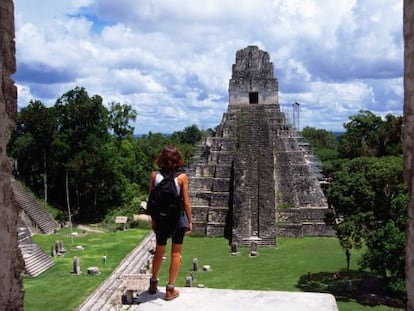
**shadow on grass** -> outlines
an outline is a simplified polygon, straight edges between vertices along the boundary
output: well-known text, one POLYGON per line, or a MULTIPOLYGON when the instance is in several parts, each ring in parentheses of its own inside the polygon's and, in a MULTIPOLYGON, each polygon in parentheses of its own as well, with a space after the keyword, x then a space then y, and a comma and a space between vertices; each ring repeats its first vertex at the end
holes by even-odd
POLYGON ((377 305, 384 305, 397 308, 403 308, 406 306, 400 298, 392 297, 387 289, 387 285, 384 280, 367 272, 351 270, 350 271, 342 270, 334 275, 332 272, 322 272, 309 274, 301 276, 296 287, 306 292, 316 292, 329 293, 335 296, 336 300, 346 302, 352 300, 364 305, 374 306, 377 305))

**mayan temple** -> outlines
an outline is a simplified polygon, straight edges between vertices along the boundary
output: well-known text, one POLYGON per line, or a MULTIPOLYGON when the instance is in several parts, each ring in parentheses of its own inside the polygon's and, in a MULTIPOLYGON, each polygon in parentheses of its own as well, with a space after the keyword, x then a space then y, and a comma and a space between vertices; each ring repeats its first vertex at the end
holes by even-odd
POLYGON ((305 152, 300 148, 294 128, 288 123, 284 114, 280 109, 278 97, 278 80, 274 77, 273 66, 268 53, 255 46, 249 46, 238 51, 229 84, 229 101, 227 111, 223 116, 214 136, 206 138, 199 156, 190 173, 190 194, 193 210, 194 233, 209 236, 223 236, 240 245, 248 245, 255 241, 258 245, 275 246, 276 236, 331 235, 332 231, 327 228, 324 222, 324 216, 328 207, 319 183, 305 156, 305 152))

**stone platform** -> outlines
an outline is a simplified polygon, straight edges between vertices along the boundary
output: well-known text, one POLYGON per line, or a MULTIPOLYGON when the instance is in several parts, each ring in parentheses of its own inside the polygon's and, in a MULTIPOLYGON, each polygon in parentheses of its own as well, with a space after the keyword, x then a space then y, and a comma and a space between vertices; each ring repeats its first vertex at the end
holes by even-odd
POLYGON ((161 310, 178 311, 196 311, 227 310, 248 311, 252 310, 269 311, 339 311, 334 296, 329 294, 296 292, 266 291, 242 290, 217 289, 205 288, 192 288, 187 287, 178 289, 180 292, 180 296, 172 301, 165 301, 163 298, 165 294, 165 289, 161 289, 157 294, 151 295, 145 292, 137 297, 134 305, 123 305, 122 310, 139 311, 157 311, 161 310))
POLYGON ((265 311, 269 310, 286 311, 338 311, 336 301, 333 295, 318 293, 250 290, 239 290, 187 287, 179 288, 181 295, 173 301, 164 301, 165 288, 159 286, 159 292, 151 296, 146 290, 136 297, 131 297, 134 303, 121 305, 122 281, 124 277, 138 272, 146 260, 149 253, 147 250, 154 246, 155 235, 151 232, 120 264, 108 279, 89 297, 75 310, 80 311, 116 311, 125 310, 136 311, 140 310, 147 311, 168 310, 191 311, 230 310, 245 311, 256 310, 265 311))

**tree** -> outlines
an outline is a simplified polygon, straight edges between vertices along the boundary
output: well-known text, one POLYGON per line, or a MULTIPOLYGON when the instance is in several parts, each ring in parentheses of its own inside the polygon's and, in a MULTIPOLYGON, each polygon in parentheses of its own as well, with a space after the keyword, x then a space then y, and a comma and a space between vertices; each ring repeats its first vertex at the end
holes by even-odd
POLYGON ((98 95, 90 96, 84 88, 76 87, 60 96, 53 107, 46 108, 40 101, 32 101, 18 113, 18 122, 7 152, 17 159, 21 178, 36 194, 40 195, 44 193, 51 205, 74 215, 74 219, 81 222, 100 221, 108 214, 117 210, 136 212, 139 208, 138 201, 147 197, 149 173, 156 168, 155 160, 164 145, 176 145, 188 162, 194 154, 194 145, 201 137, 201 131, 194 125, 172 135, 153 133, 137 138, 133 136, 133 127, 128 123, 136 118, 136 113, 130 106, 111 102, 109 110, 103 105, 103 99, 98 95))
POLYGON ((333 133, 323 129, 319 129, 311 127, 304 127, 301 134, 304 139, 311 144, 314 149, 314 154, 322 161, 326 161, 336 159, 338 158, 338 150, 337 152, 338 143, 336 135, 333 133))
POLYGON ((313 147, 317 148, 332 149, 336 149, 338 144, 335 134, 329 131, 323 129, 319 129, 312 127, 305 126, 302 131, 301 134, 313 147))
POLYGON ((370 157, 361 157, 350 160, 343 160, 337 163, 337 170, 332 176, 332 180, 326 194, 329 202, 334 211, 337 222, 336 227, 339 240, 344 249, 361 248, 364 244, 366 248, 361 264, 362 268, 368 268, 381 274, 384 278, 389 275, 396 280, 404 279, 404 257, 405 231, 407 222, 406 207, 408 203, 408 194, 402 179, 402 157, 389 156, 380 158, 370 157))
POLYGON ((182 131, 174 132, 172 135, 172 140, 176 140, 179 142, 177 143, 185 144, 194 145, 199 142, 202 139, 203 135, 202 131, 195 125, 190 125, 192 126, 187 127, 182 131))
POLYGON ((113 131, 115 135, 119 138, 123 138, 129 135, 132 135, 134 131, 134 127, 129 125, 130 120, 135 121, 137 114, 135 110, 129 105, 122 105, 119 103, 112 102, 110 105, 109 114, 109 124, 113 131))
POLYGON ((381 118, 369 111, 364 110, 360 110, 358 114, 349 117, 350 121, 344 124, 346 132, 340 136, 338 151, 341 157, 344 158, 353 158, 363 156, 379 156, 380 152, 380 131, 383 122, 381 118))
POLYGON ((18 115, 16 126, 9 144, 10 155, 17 159, 20 175, 25 183, 32 188, 33 191, 39 195, 43 193, 45 202, 48 202, 48 164, 52 143, 56 133, 57 126, 53 108, 48 108, 40 101, 32 99, 26 107, 22 109, 18 115))
POLYGON ((103 106, 101 97, 97 95, 90 97, 85 89, 78 87, 63 94, 56 102, 55 107, 58 118, 58 130, 57 137, 61 150, 55 154, 59 157, 56 162, 62 163, 60 170, 60 180, 63 181, 67 172, 69 176, 69 190, 75 193, 75 204, 83 219, 92 219, 100 214, 104 214, 106 209, 104 202, 109 198, 111 183, 111 169, 108 163, 109 159, 105 153, 104 147, 109 140, 108 126, 109 126, 107 109, 103 106))
POLYGON ((381 138, 381 155, 394 155, 396 156, 402 154, 402 140, 401 136, 402 132, 402 116, 395 116, 391 114, 387 114, 385 117, 385 120, 383 124, 383 128, 381 138))

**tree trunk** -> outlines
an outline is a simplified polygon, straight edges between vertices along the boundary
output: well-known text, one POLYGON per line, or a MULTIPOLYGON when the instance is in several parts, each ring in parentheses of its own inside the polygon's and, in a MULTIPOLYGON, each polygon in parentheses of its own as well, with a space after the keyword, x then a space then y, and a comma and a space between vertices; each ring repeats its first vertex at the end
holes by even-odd
POLYGON ((48 194, 47 177, 47 166, 46 153, 44 150, 43 154, 43 158, 44 172, 44 180, 43 178, 44 184, 44 202, 47 203, 48 201, 48 194))
POLYGON ((66 168, 66 183, 65 181, 66 187, 66 197, 67 203, 68 215, 69 223, 71 231, 71 242, 73 243, 72 225, 72 218, 70 204, 69 194, 69 190, 68 179, 69 181, 68 175, 68 171, 66 168))

